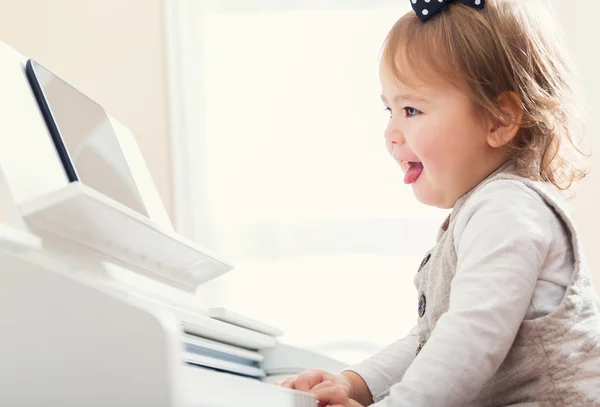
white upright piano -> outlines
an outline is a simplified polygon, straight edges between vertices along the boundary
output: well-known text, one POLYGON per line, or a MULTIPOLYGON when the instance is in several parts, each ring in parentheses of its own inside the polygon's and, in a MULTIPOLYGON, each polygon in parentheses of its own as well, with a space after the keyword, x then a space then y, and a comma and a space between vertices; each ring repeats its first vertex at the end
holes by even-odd
MULTIPOLYGON (((312 395, 271 385, 274 375, 290 375, 309 367, 339 370, 344 367, 343 363, 280 343, 276 329, 223 309, 201 309, 193 297, 198 286, 233 269, 228 261, 176 233, 172 228, 134 139, 126 128, 110 117, 110 123, 117 137, 116 151, 104 151, 111 157, 120 154, 126 158, 143 211, 137 211, 83 182, 69 180, 26 71, 27 58, 0 41, 0 406, 97 407, 316 407, 317 402, 312 395)), ((75 108, 73 117, 82 118, 75 108)))

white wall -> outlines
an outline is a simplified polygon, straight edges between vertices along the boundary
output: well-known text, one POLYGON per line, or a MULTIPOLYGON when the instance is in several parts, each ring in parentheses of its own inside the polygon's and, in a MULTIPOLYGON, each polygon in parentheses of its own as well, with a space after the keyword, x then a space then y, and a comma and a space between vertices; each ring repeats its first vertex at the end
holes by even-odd
POLYGON ((128 127, 136 137, 166 207, 171 215, 171 197, 170 146, 168 132, 168 108, 165 66, 163 0, 0 0, 0 39, 24 55, 34 58, 98 102, 114 117, 128 127))
POLYGON ((600 32, 597 17, 600 12, 600 3, 587 0, 552 0, 569 46, 584 89, 588 107, 586 132, 593 154, 591 160, 592 172, 581 185, 575 198, 571 203, 576 224, 580 232, 597 289, 600 293, 600 253, 597 234, 600 230, 600 122, 596 119, 600 114, 600 60, 597 50, 599 49, 597 42, 600 32))

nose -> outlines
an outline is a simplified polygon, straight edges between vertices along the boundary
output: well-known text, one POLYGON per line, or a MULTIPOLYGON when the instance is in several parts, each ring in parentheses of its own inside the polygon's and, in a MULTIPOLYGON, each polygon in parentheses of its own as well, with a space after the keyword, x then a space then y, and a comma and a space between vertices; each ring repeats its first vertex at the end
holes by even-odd
POLYGON ((404 135, 399 126, 395 125, 394 120, 390 120, 386 129, 384 133, 386 144, 391 145, 397 144, 402 145, 406 142, 404 135))

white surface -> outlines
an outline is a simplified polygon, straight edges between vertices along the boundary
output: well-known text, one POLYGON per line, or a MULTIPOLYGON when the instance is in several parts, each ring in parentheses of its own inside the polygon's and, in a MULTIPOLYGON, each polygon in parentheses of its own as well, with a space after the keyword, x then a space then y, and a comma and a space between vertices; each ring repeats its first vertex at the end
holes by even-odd
POLYGON ((75 181, 62 189, 24 203, 20 207, 24 217, 28 224, 76 241, 111 256, 149 271, 171 280, 174 284, 192 291, 199 285, 232 269, 230 265, 218 259, 207 250, 168 229, 162 228, 136 212, 75 181))
POLYGON ((181 352, 177 325, 174 319, 159 309, 145 309, 138 303, 114 296, 77 281, 55 269, 14 256, 0 251, 2 270, 0 274, 0 363, 0 405, 25 407, 44 406, 76 407, 135 406, 162 407, 175 405, 176 401, 175 386, 181 352))
MULTIPOLYGON (((0 394, 0 406, 36 407, 42 405, 68 407, 90 406, 209 407, 317 407, 313 396, 238 376, 186 365, 180 361, 194 357, 181 351, 182 338, 175 319, 157 307, 92 287, 52 267, 43 266, 45 254, 33 262, 0 251, 0 263, 4 267, 0 277, 0 327, 3 333, 0 337, 0 379, 3 384, 0 394)), ((202 363, 215 362, 215 367, 224 367, 223 363, 203 359, 202 363)), ((48 265, 58 263, 48 260, 48 265)))
POLYGON ((283 381, 291 377, 296 376, 304 371, 305 370, 297 370, 283 371, 280 373, 273 374, 269 374, 264 378, 260 380, 264 383, 273 384, 278 383, 283 381))
POLYGON ((273 348, 261 351, 265 358, 261 366, 268 374, 279 374, 291 372, 292 373, 313 368, 317 368, 332 372, 339 372, 348 366, 347 364, 308 350, 299 348, 286 344, 280 342, 273 348))
POLYGON ((35 249, 40 249, 42 246, 42 242, 40 238, 30 233, 17 229, 6 224, 0 223, 0 247, 14 251, 29 251, 35 249))
POLYGON ((0 41, 0 87, 2 91, 0 95, 0 110, 2 117, 0 121, 0 162, 7 181, 7 185, 17 204, 21 203, 32 198, 62 187, 68 184, 68 180, 33 94, 26 76, 24 66, 27 59, 4 43, 0 41))
POLYGON ((260 368, 238 364, 233 362, 203 355, 196 354, 192 352, 186 352, 183 360, 186 362, 203 367, 218 369, 222 371, 234 373, 258 379, 262 378, 266 376, 265 372, 260 368))
MULTIPOLYGON (((179 319, 185 331, 201 338, 205 338, 246 349, 266 349, 275 346, 276 341, 274 337, 216 320, 203 314, 205 310, 184 301, 182 297, 191 296, 191 294, 181 292, 178 301, 173 290, 164 291, 159 295, 151 292, 152 288, 147 282, 143 282, 138 278, 133 279, 133 275, 123 278, 109 272, 110 277, 117 280, 110 284, 117 284, 120 289, 141 300, 167 309, 179 319), (139 286, 132 290, 135 281, 139 286), (126 286, 120 283, 126 281, 126 286)), ((103 264, 102 268, 106 270, 116 269, 113 264, 103 264)), ((123 272, 127 270, 119 270, 123 272)))
POLYGON ((183 325, 184 331, 192 334, 187 337, 200 337, 197 339, 208 339, 239 347, 246 349, 259 350, 271 348, 276 345, 276 338, 251 330, 214 319, 202 314, 200 309, 185 304, 181 302, 175 303, 166 300, 162 300, 154 295, 144 295, 139 297, 144 300, 161 306, 169 309, 169 311, 176 315, 183 325))
POLYGON ((29 231, 22 217, 19 209, 15 201, 15 197, 9 187, 7 178, 1 164, 0 165, 0 218, 2 222, 16 229, 23 231, 29 231))
MULTIPOLYGON (((13 195, 9 188, 7 179, 1 165, 0 166, 0 247, 8 250, 17 251, 28 251, 34 249, 40 249, 42 245, 42 240, 37 236, 30 233, 22 217, 13 195)), ((0 42, 0 49, 2 45, 0 42)))
POLYGON ((136 141, 129 129, 113 118, 110 119, 120 146, 129 166, 132 176, 136 183, 137 191, 140 195, 141 199, 150 219, 163 228, 168 229, 173 229, 171 222, 163 204, 162 200, 154 183, 147 165, 136 141))
POLYGON ((186 366, 183 371, 182 392, 185 406, 212 407, 318 407, 317 402, 313 395, 292 390, 269 384, 262 383, 256 380, 231 375, 224 373, 216 372, 192 366, 186 366))
POLYGON ((204 338, 197 337, 189 334, 184 334, 184 342, 187 343, 220 352, 226 353, 230 355, 246 359, 250 361, 261 362, 265 358, 262 354, 222 343, 204 338))
POLYGON ((238 326, 243 327, 275 337, 279 337, 283 335, 283 332, 277 328, 271 326, 251 318, 245 316, 228 309, 220 307, 209 308, 208 315, 213 318, 238 326))
POLYGON ((229 324, 180 308, 172 308, 172 310, 179 318, 182 322, 185 332, 195 335, 212 339, 248 349, 256 349, 260 350, 274 347, 276 343, 276 339, 272 337, 240 327, 229 324))

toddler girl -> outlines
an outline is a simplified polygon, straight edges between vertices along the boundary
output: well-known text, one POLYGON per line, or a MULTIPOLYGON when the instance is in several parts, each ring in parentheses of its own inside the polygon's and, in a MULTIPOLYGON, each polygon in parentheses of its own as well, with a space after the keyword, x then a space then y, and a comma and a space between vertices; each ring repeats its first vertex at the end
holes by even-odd
POLYGON ((413 10, 399 19, 386 38, 380 65, 382 100, 391 116, 384 136, 388 151, 404 172, 404 179, 421 203, 453 210, 438 232, 436 246, 425 255, 414 276, 419 299, 413 312, 418 314, 418 325, 406 336, 361 363, 335 375, 314 369, 287 380, 281 385, 315 393, 321 405, 394 407, 511 406, 600 406, 600 311, 578 236, 560 193, 587 174, 569 156, 578 154, 573 135, 578 123, 571 69, 549 11, 537 0, 410 0, 413 10))

